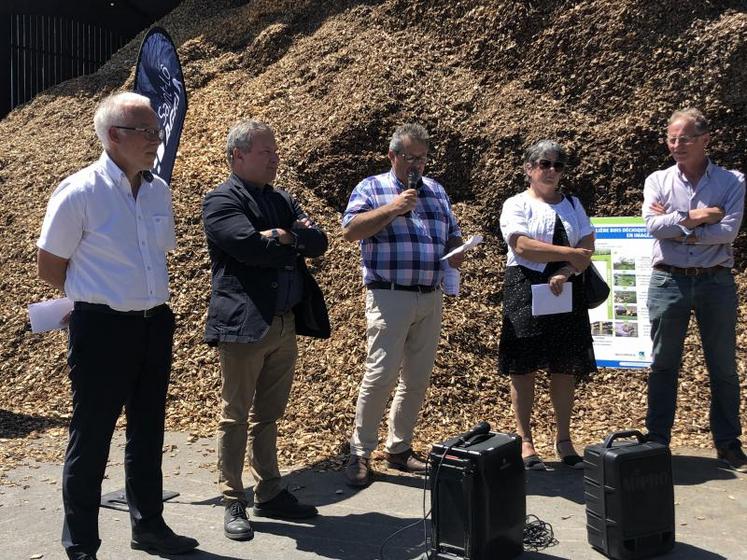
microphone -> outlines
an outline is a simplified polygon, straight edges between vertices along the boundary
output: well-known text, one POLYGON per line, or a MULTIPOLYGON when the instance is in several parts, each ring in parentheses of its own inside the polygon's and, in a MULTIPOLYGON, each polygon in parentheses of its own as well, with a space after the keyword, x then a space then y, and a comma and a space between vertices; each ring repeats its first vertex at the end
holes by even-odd
POLYGON ((480 422, 467 432, 464 433, 459 436, 455 446, 459 446, 464 445, 467 441, 475 436, 480 435, 489 434, 491 427, 488 422, 483 421, 480 422))
POLYGON ((148 170, 143 170, 141 173, 141 177, 147 182, 152 182, 154 178, 153 174, 148 170))
POLYGON ((407 174, 407 188, 411 189, 420 190, 420 175, 416 168, 411 168, 407 174))
MULTIPOLYGON (((419 173, 416 168, 412 168, 408 170, 407 177, 407 189, 414 189, 417 193, 420 189, 420 181, 421 177, 419 173)), ((412 216, 412 211, 409 211, 402 215, 408 217, 412 216)))

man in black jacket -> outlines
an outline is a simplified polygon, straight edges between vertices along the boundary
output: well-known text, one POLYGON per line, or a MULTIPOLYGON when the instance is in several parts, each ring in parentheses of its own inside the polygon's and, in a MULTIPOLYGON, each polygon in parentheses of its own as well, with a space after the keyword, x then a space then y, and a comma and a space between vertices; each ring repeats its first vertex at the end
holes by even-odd
POLYGON ((218 346, 222 373, 222 406, 218 432, 218 460, 219 484, 225 505, 224 534, 232 540, 250 540, 254 533, 246 515, 246 498, 242 478, 248 431, 250 468, 255 480, 254 515, 290 519, 308 518, 317 514, 315 507, 301 503, 281 485, 276 451, 277 421, 283 414, 289 397, 297 354, 296 334, 325 338, 330 334, 328 316, 320 289, 306 267, 304 257, 318 257, 327 250, 327 235, 312 223, 290 194, 272 187, 279 161, 274 133, 268 125, 252 120, 238 122, 228 133, 227 156, 232 172, 228 180, 206 195, 203 204, 203 219, 211 261, 212 289, 206 328, 206 342, 218 346))

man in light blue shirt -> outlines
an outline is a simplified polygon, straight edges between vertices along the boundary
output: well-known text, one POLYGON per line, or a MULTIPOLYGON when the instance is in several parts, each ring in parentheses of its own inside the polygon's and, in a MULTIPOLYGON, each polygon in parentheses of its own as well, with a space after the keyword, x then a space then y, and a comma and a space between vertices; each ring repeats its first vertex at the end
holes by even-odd
POLYGON ((734 264, 732 243, 738 234, 744 212, 745 180, 741 173, 724 169, 711 162, 705 153, 709 142, 708 121, 698 109, 683 109, 673 113, 669 120, 666 142, 675 165, 652 174, 645 180, 643 214, 649 233, 654 237, 653 268, 647 302, 650 314, 653 358, 648 384, 648 409, 646 423, 650 439, 668 445, 675 414, 678 377, 690 315, 694 311, 699 327, 711 388, 710 424, 718 458, 732 469, 747 473, 747 460, 740 443, 741 428, 739 415, 740 387, 735 362, 736 344, 737 292, 731 269, 734 264))

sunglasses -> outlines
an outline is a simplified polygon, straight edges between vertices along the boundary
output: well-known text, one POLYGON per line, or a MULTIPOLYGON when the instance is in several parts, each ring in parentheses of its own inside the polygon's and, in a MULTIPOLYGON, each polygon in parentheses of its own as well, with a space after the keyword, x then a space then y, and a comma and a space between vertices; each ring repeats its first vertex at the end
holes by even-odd
POLYGON ((536 164, 539 168, 543 170, 547 170, 551 168, 558 172, 562 172, 565 167, 565 163, 561 161, 554 161, 543 159, 539 159, 541 160, 537 160, 536 164))

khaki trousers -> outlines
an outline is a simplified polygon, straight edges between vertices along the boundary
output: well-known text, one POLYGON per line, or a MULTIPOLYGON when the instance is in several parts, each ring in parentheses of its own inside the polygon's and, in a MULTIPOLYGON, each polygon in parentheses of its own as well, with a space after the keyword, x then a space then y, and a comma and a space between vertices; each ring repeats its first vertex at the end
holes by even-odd
POLYGON ((277 461, 277 421, 284 413, 289 397, 297 354, 294 315, 290 312, 274 319, 268 332, 262 340, 252 343, 219 343, 219 352, 222 371, 222 407, 217 436, 219 482, 219 488, 225 502, 238 500, 247 503, 242 477, 245 455, 247 451, 252 475, 256 483, 254 489, 254 501, 258 503, 269 501, 281 491, 280 474, 277 461))
POLYGON ((356 410, 354 431, 350 440, 351 454, 368 457, 378 444, 378 427, 393 387, 398 380, 390 411, 388 423, 388 435, 385 448, 388 453, 400 453, 410 448, 414 429, 430 380, 440 333, 442 308, 442 294, 440 290, 428 293, 375 289, 366 292, 367 343, 368 347, 364 376, 360 387, 356 410))

